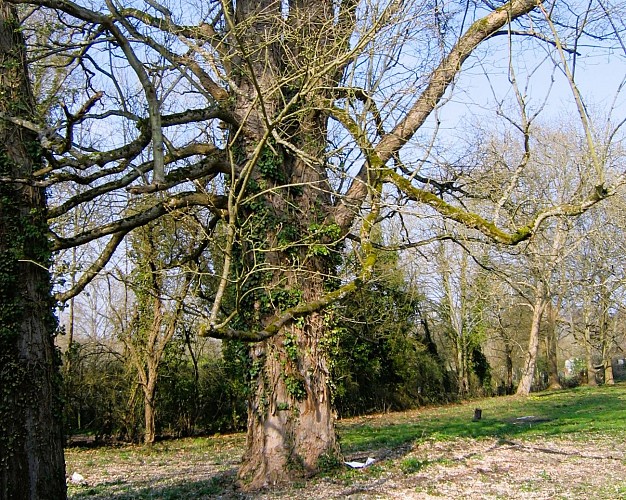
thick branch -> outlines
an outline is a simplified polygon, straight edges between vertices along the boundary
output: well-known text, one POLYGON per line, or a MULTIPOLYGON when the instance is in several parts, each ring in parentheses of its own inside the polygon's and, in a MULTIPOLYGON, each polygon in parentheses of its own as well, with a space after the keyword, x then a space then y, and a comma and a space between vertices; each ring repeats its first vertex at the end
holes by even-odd
POLYGON ((129 231, 121 231, 121 232, 114 234, 106 246, 102 253, 94 263, 82 274, 80 278, 69 290, 55 294, 54 298, 59 302, 63 303, 74 297, 83 291, 86 286, 91 282, 106 265, 128 232, 129 231))
POLYGON ((194 180, 212 174, 223 173, 228 174, 232 172, 230 165, 224 158, 210 158, 202 161, 197 164, 187 168, 181 168, 173 171, 166 175, 164 181, 158 185, 152 184, 145 186, 133 186, 127 190, 132 194, 139 194, 163 191, 175 186, 182 182, 194 180))
POLYGON ((108 235, 123 231, 127 231, 146 224, 172 211, 194 206, 205 206, 212 210, 218 211, 227 208, 227 197, 194 192, 186 192, 175 195, 148 208, 138 213, 95 228, 84 232, 70 238, 53 237, 53 250, 60 250, 75 247, 108 235))
POLYGON ((389 134, 384 137, 376 147, 376 151, 380 158, 385 163, 408 141, 423 124, 442 97, 461 69, 463 63, 469 57, 479 44, 491 36, 506 24, 536 8, 541 0, 512 0, 474 23, 460 39, 447 56, 433 73, 428 86, 406 115, 389 134))
MULTIPOLYGON (((130 188, 129 191, 134 194, 164 190, 186 181, 194 180, 205 176, 222 172, 230 172, 228 164, 221 158, 208 158, 192 166, 175 170, 166 175, 164 181, 158 188, 152 185, 148 186, 139 186, 135 188, 130 188)), ((115 180, 98 186, 73 196, 61 205, 51 208, 48 213, 49 219, 54 219, 83 203, 90 201, 102 195, 128 186, 151 168, 150 162, 130 171, 124 176, 115 180)), ((186 150, 180 156, 176 155, 171 161, 200 153, 186 150)))
MULTIPOLYGON (((432 74, 429 84, 405 116, 390 133, 386 134, 376 146, 374 153, 368 156, 368 162, 384 165, 409 141, 430 115, 460 71, 463 63, 472 53, 480 43, 484 41, 508 23, 536 8, 542 0, 511 0, 511 1, 482 18, 474 22, 432 74)), ((335 221, 342 227, 349 227, 357 212, 367 195, 367 166, 363 165, 342 201, 335 209, 335 221)))
MULTIPOLYGON (((149 144, 151 140, 151 129, 140 122, 138 126, 140 132, 139 136, 127 144, 109 151, 84 153, 74 149, 69 153, 73 156, 54 157, 54 167, 45 167, 34 173, 34 177, 43 177, 47 175, 53 170, 58 170, 64 167, 69 167, 84 170, 92 166, 103 166, 109 163, 122 160, 131 160, 141 153, 149 144)), ((179 113, 161 116, 162 127, 169 127, 206 120, 217 119, 230 123, 234 123, 232 116, 227 112, 219 108, 211 107, 199 109, 192 109, 179 113)), ((42 137, 47 137, 49 131, 31 125, 36 128, 27 127, 37 132, 42 137)), ((58 135, 58 142, 62 142, 62 138, 58 135)), ((45 143, 43 147, 49 147, 45 143)), ((55 152, 53 147, 51 152, 55 152)))
POLYGON ((559 216, 577 216, 585 212, 599 202, 615 194, 618 187, 624 183, 624 179, 620 177, 615 184, 606 188, 602 186, 597 186, 588 198, 578 203, 564 203, 550 209, 539 212, 531 222, 510 233, 499 228, 492 222, 488 221, 476 214, 454 206, 435 195, 427 191, 422 190, 412 185, 410 181, 388 168, 387 175, 387 181, 392 183, 410 199, 428 205, 445 217, 460 223, 469 228, 476 229, 495 242, 507 245, 515 245, 532 237, 537 231, 543 222, 549 218, 559 216))
POLYGON ((342 286, 338 290, 328 293, 319 299, 308 303, 298 305, 288 309, 278 316, 272 317, 263 329, 255 331, 245 330, 238 330, 227 327, 217 327, 213 325, 209 325, 198 333, 202 336, 220 339, 234 339, 251 342, 256 342, 264 340, 277 334, 281 328, 285 326, 297 318, 306 316, 319 311, 331 304, 343 298, 356 290, 362 282, 360 278, 342 286))

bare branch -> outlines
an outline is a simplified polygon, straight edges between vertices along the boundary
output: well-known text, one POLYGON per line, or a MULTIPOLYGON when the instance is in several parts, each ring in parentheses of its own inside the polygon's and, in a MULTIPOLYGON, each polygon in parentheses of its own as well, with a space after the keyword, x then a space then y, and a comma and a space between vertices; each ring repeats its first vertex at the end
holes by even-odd
POLYGON ((64 303, 81 293, 85 288, 98 274, 106 265, 110 260, 112 256, 129 231, 121 231, 113 235, 100 255, 80 277, 79 279, 69 290, 55 294, 54 297, 57 302, 64 303))
MULTIPOLYGON (((537 7, 539 0, 510 0, 509 2, 473 23, 451 50, 449 54, 434 71, 429 80, 429 84, 401 121, 396 125, 392 131, 384 136, 367 159, 370 164, 374 163, 379 166, 385 165, 413 136, 432 112, 460 71, 463 63, 472 53, 477 46, 513 20, 528 13, 537 7)), ((339 205, 335 208, 334 215, 335 219, 340 226, 345 228, 349 227, 356 214, 356 209, 364 201, 367 191, 364 181, 367 176, 367 168, 364 164, 339 205)))
MULTIPOLYGON (((152 135, 153 153, 153 184, 158 185, 163 183, 165 175, 164 170, 164 149, 161 122, 160 102, 155 89, 143 65, 134 52, 129 42, 126 38, 114 23, 109 23, 106 27, 114 36, 127 58, 129 64, 134 71, 143 87, 148 106, 149 117, 152 135)), ((128 22, 118 11, 111 0, 106 0, 106 4, 111 12, 123 26, 131 30, 133 29, 128 22)))
POLYGON ((184 192, 172 196, 166 200, 161 201, 150 207, 136 214, 129 216, 84 232, 70 238, 53 237, 53 250, 60 250, 79 246, 95 239, 122 231, 127 231, 146 224, 172 211, 197 206, 203 206, 216 211, 224 210, 227 206, 227 199, 223 196, 206 194, 194 192, 184 192))

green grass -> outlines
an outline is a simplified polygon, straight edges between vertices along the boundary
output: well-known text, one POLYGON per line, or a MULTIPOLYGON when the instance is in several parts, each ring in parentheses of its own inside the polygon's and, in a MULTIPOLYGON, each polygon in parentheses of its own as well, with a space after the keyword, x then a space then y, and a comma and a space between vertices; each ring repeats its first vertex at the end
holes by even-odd
POLYGON ((88 485, 68 484, 68 496, 72 499, 114 499, 119 500, 142 499, 192 499, 212 497, 232 487, 234 470, 243 453, 245 438, 243 434, 161 441, 150 447, 135 445, 107 446, 92 448, 70 448, 66 450, 67 473, 71 476, 74 471, 80 472, 87 479, 88 485), (170 472, 183 471, 188 467, 196 466, 213 465, 211 475, 204 478, 191 478, 184 472, 172 476, 170 472), (135 474, 138 469, 144 471, 140 476, 135 474))
POLYGON ((621 439, 626 431, 626 384, 622 383, 616 385, 596 388, 583 387, 567 390, 539 393, 525 398, 511 397, 495 398, 409 412, 386 418, 369 419, 365 418, 340 423, 339 431, 343 452, 349 454, 374 449, 399 447, 420 440, 444 440, 458 438, 475 438, 492 437, 505 438, 546 436, 551 437, 567 436, 571 438, 583 438, 590 433, 609 435, 621 439), (516 419, 525 416, 535 416, 544 421, 525 423, 516 419), (482 420, 472 421, 474 407, 482 408, 482 420))
MULTIPOLYGON (((349 485, 359 481, 370 480, 398 471, 407 477, 433 465, 446 465, 450 458, 414 456, 406 452, 421 442, 490 438, 506 440, 567 438, 593 444, 594 437, 609 438, 603 442, 622 441, 626 431, 626 382, 612 387, 582 388, 535 394, 527 398, 507 397, 486 399, 439 407, 425 408, 413 411, 362 417, 339 422, 338 433, 344 454, 348 457, 376 456, 380 461, 366 469, 333 468, 334 463, 320 464, 327 470, 318 479, 349 485), (479 406, 482 410, 482 420, 473 421, 474 410, 479 406), (540 421, 526 422, 516 419, 532 415, 540 421)), ((69 497, 76 499, 185 499, 210 498, 233 493, 236 469, 244 450, 245 434, 164 441, 149 447, 128 445, 113 447, 87 448, 69 448, 66 453, 68 474, 77 471, 84 475, 88 485, 69 485, 69 497), (189 477, 176 471, 210 465, 210 472, 202 476, 189 477)), ((621 484, 606 484, 599 498, 626 498, 626 485, 621 484)), ((533 480, 522 485, 523 490, 532 493, 540 482, 551 481, 551 471, 546 470, 533 480)), ((314 487, 314 480, 305 481, 304 488, 314 487)), ((431 485, 426 487, 430 494, 437 494, 431 485)))

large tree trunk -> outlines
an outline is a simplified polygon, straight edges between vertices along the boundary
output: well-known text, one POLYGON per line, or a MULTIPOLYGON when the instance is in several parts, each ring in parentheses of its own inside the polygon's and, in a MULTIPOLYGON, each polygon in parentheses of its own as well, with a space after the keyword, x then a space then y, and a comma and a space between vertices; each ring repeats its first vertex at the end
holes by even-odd
POLYGON ((336 463, 339 451, 334 428, 334 414, 331 407, 331 397, 328 382, 328 372, 321 346, 324 330, 322 318, 313 315, 302 328, 293 328, 253 348, 253 363, 263 366, 256 378, 257 384, 249 403, 248 424, 248 448, 240 474, 240 480, 244 489, 255 489, 282 483, 313 474, 326 464, 336 463))
POLYGON ((524 363, 522 377, 517 389, 516 394, 524 397, 530 393, 535 371, 538 353, 540 327, 543 314, 548 300, 546 296, 545 285, 541 282, 538 283, 535 301, 533 305, 533 313, 529 341, 524 363))
MULTIPOLYGON (((271 338, 250 348, 252 386, 248 409, 248 446, 239 475, 242 488, 252 490, 287 482, 314 474, 322 467, 337 463, 339 458, 339 449, 336 439, 324 340, 327 334, 324 315, 314 313, 287 326, 271 338)), ((265 290, 255 293, 254 317, 248 321, 264 323, 285 308, 296 303, 313 303, 325 293, 325 278, 332 273, 332 260, 327 256, 312 257, 301 250, 298 257, 299 267, 294 270, 292 263, 296 250, 285 252, 276 250, 276 228, 270 226, 264 244, 268 244, 267 262, 273 270, 273 275, 265 285, 265 290)), ((321 195, 307 186, 293 198, 293 204, 301 210, 291 214, 283 205, 283 197, 269 197, 273 214, 277 214, 282 228, 287 227, 299 234, 305 234, 308 228, 319 222, 319 213, 314 207, 321 195)), ((298 159, 293 159, 295 164, 290 178, 311 175, 311 169, 301 170, 298 159)), ((291 160, 285 159, 287 167, 291 160)))
MULTIPOLYGON (((65 471, 61 417, 59 358, 54 346, 55 320, 50 292, 48 227, 46 220, 46 201, 44 191, 27 183, 41 158, 36 135, 6 119, 0 119, 0 177, 19 180, 15 182, 3 180, 0 184, 0 386, 2 390, 0 401, 0 498, 13 500, 30 499, 61 499, 66 497, 65 471)), ((34 115, 34 101, 30 89, 24 55, 24 43, 15 9, 0 0, 0 110, 4 115, 33 121, 34 115)))
MULTIPOLYGON (((228 37, 236 48, 226 65, 234 84, 233 114, 241 119, 240 125, 231 125, 228 139, 239 181, 229 184, 228 232, 234 256, 228 245, 226 262, 238 268, 236 321, 245 331, 257 331, 274 324, 271 320, 293 305, 314 304, 326 293, 324 279, 332 286, 338 279, 333 254, 339 250, 328 243, 347 231, 367 196, 375 207, 383 185, 375 164, 385 164, 434 108, 466 57, 487 33, 502 26, 511 14, 515 17, 535 7, 533 3, 519 2, 506 14, 498 12, 486 22, 480 22, 457 47, 454 55, 445 60, 417 105, 376 148, 378 152, 361 166, 361 171, 340 205, 333 206, 326 162, 328 150, 327 125, 331 104, 344 93, 340 88, 343 69, 350 46, 354 39, 359 1, 313 0, 237 0, 228 18, 228 37)), ((240 474, 241 483, 250 490, 315 472, 321 465, 336 462, 338 454, 328 383, 326 355, 323 348, 326 328, 322 316, 314 313, 271 332, 274 337, 250 348, 252 383, 248 422, 248 448, 240 474)), ((367 253, 369 232, 376 221, 376 208, 372 208, 361 225, 361 248, 367 253)), ((227 285, 219 286, 210 323, 217 319, 217 307, 227 285)), ((464 380, 461 385, 467 387, 467 352, 463 352, 462 367, 464 380)), ((368 254, 361 263, 365 270, 372 265, 368 254)), ((392 2, 391 11, 402 8, 402 2, 392 2)), ((365 113, 375 113, 369 104, 364 104, 365 113)), ((380 14, 382 20, 390 11, 380 14)))
MULTIPOLYGON (((252 176, 254 184, 266 188, 254 207, 243 206, 238 215, 239 224, 249 235, 239 249, 242 263, 255 278, 249 282, 253 288, 239 307, 242 319, 249 328, 265 324, 284 309, 297 303, 313 303, 327 292, 324 281, 335 273, 333 258, 325 245, 325 231, 333 228, 326 209, 331 206, 325 160, 328 115, 309 106, 309 102, 297 102, 293 119, 279 131, 309 159, 267 139, 265 117, 282 112, 300 83, 293 78, 309 61, 311 45, 318 48, 315 65, 326 61, 332 65, 342 44, 333 42, 334 6, 331 0, 289 2, 290 15, 289 30, 283 37, 275 35, 285 28, 281 20, 281 2, 243 0, 236 3, 236 20, 241 29, 239 40, 250 55, 242 75, 238 77, 237 115, 246 117, 246 134, 233 133, 234 149, 243 153, 240 163, 256 162, 252 176), (265 140, 266 145, 256 161, 254 151, 265 140), (319 243, 320 253, 310 252, 312 243, 319 243), (251 67, 255 74, 255 81, 245 77, 251 67), (255 275, 255 270, 264 266, 267 271, 255 275)), ((282 328, 274 337, 250 347, 251 371, 251 393, 248 405, 247 451, 238 477, 243 488, 253 490, 286 482, 315 473, 323 466, 338 463, 339 453, 335 432, 324 340, 326 333, 324 315, 313 313, 282 328)), ((341 72, 331 72, 316 82, 320 89, 306 98, 327 99, 326 90, 336 85, 341 72)))

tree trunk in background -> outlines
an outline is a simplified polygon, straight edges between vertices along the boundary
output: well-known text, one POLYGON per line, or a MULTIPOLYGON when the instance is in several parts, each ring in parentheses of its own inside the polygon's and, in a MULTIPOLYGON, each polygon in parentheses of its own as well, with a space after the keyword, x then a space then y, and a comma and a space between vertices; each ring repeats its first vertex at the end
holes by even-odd
POLYGON ((593 360, 593 355, 592 336, 591 331, 589 326, 586 326, 584 334, 585 356, 586 365, 587 371, 587 385, 592 386, 597 386, 596 369, 593 360))
POLYGON ((533 315, 528 346, 523 367, 523 374, 515 394, 525 396, 530 393, 535 371, 538 353, 540 327, 543 314, 548 300, 546 296, 546 292, 545 285, 539 281, 537 288, 535 301, 533 305, 533 315))
POLYGON ((138 358, 138 370, 141 364, 145 363, 145 368, 140 374, 144 399, 144 444, 150 445, 154 444, 156 436, 155 409, 155 400, 159 370, 159 366, 164 346, 172 338, 167 334, 162 340, 163 306, 161 299, 161 284, 157 277, 153 262, 149 268, 153 271, 151 278, 153 298, 153 315, 151 327, 147 333, 148 339, 146 345, 138 349, 139 352, 143 351, 144 359, 138 358))
POLYGON ((507 395, 513 394, 513 349, 511 343, 507 341, 505 344, 505 353, 506 375, 505 390, 507 395))
POLYGON ((611 359, 608 359, 607 363, 604 368, 604 383, 607 385, 614 385, 615 383, 613 372, 611 359))
POLYGON ((154 444, 156 435, 155 414, 155 401, 157 378, 157 373, 149 373, 153 370, 149 370, 148 381, 146 385, 143 386, 144 402, 144 422, 145 426, 144 431, 144 444, 150 445, 154 444))
MULTIPOLYGON (((62 499, 66 497, 65 471, 61 417, 59 358, 54 345, 55 321, 50 291, 48 226, 46 220, 46 199, 43 190, 28 184, 34 170, 40 167, 40 156, 37 135, 7 120, 0 119, 0 177, 22 180, 22 182, 0 182, 0 386, 2 393, 0 400, 0 498, 9 500, 62 499)), ((34 103, 27 74, 24 51, 24 43, 15 9, 0 0, 0 110, 4 115, 34 121, 34 103)))
POLYGON ((546 350, 548 373, 548 389, 557 390, 562 388, 559 380, 557 351, 558 349, 558 338, 556 328, 556 323, 558 311, 558 307, 553 306, 551 301, 548 300, 546 308, 547 323, 546 342, 546 350))
POLYGON ((613 385, 615 384, 612 367, 612 344, 613 340, 609 332, 609 321, 610 293, 605 283, 603 284, 601 290, 601 297, 600 304, 602 309, 601 313, 600 336, 602 355, 602 361, 604 373, 604 384, 609 385, 613 385))

